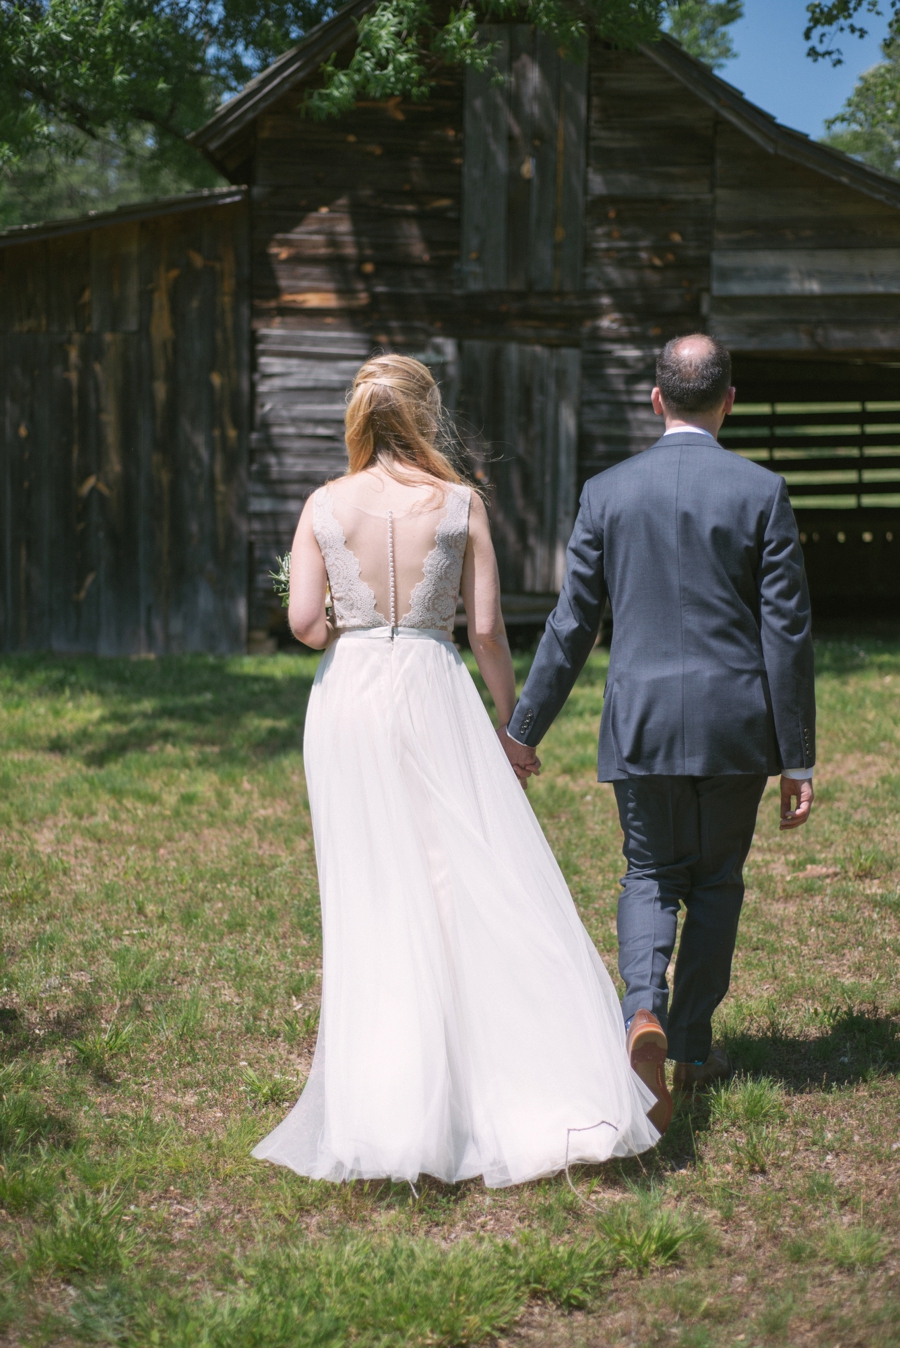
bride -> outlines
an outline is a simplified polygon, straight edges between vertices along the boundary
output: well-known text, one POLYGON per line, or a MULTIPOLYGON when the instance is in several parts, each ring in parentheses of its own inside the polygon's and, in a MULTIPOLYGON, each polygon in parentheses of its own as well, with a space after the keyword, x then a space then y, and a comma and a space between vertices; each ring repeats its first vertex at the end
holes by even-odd
POLYGON ((356 376, 346 416, 349 473, 314 492, 302 512, 292 549, 289 618, 293 633, 308 646, 326 649, 310 695, 304 749, 322 903, 324 967, 320 1030, 309 1079, 297 1106, 252 1153, 311 1177, 336 1181, 385 1177, 412 1182, 423 1172, 449 1183, 480 1175, 489 1187, 507 1186, 556 1172, 568 1164, 636 1154, 656 1144, 660 1133, 646 1115, 658 1101, 629 1066, 620 1006, 609 977, 577 914, 565 882, 451 636, 458 597, 462 593, 473 654, 504 726, 515 704, 514 674, 500 609, 499 581, 485 506, 440 452, 440 394, 426 366, 408 357, 384 354, 367 362, 356 376))

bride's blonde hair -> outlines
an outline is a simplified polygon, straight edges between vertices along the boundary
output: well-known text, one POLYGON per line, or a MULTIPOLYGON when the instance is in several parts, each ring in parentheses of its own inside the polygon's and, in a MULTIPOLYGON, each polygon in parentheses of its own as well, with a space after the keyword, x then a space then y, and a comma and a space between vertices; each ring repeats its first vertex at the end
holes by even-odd
POLYGON ((442 411, 440 392, 428 368, 413 358, 396 354, 385 354, 370 359, 359 369, 350 392, 345 423, 350 474, 359 473, 379 460, 387 471, 412 470, 443 481, 458 483, 462 479, 446 453, 439 445, 448 439, 442 411))

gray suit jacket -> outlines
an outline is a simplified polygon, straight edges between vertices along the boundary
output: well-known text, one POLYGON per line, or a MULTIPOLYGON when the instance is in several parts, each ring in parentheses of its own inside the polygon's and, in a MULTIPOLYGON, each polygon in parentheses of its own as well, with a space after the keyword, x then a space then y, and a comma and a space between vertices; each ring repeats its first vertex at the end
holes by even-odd
POLYGON ((809 599, 796 524, 783 478, 726 450, 709 437, 688 432, 664 437, 648 450, 587 481, 568 550, 565 583, 508 728, 512 737, 536 746, 562 707, 594 643, 608 592, 613 614, 613 634, 599 743, 598 778, 607 781, 634 775, 776 774, 784 767, 812 766, 815 761, 815 697, 809 599))

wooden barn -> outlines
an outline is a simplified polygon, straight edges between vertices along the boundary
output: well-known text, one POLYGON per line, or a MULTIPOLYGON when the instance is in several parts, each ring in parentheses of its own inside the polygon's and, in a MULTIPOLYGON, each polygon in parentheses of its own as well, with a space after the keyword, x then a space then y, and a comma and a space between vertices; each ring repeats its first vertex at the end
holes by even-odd
POLYGON ((305 118, 302 102, 328 56, 349 59, 359 18, 374 0, 355 0, 224 105, 194 140, 235 188, 0 236, 3 437, 0 645, 112 651, 239 650, 284 622, 267 580, 276 553, 287 547, 306 494, 342 468, 344 394, 359 363, 375 349, 400 349, 430 363, 489 490, 508 620, 538 623, 554 601, 581 481, 653 441, 660 429, 648 404, 656 352, 669 336, 702 328, 732 348, 740 402, 724 436, 731 447, 786 476, 800 523, 817 612, 900 613, 900 183, 780 125, 668 39, 629 53, 594 44, 585 63, 564 60, 550 40, 523 23, 487 26, 504 81, 447 69, 426 103, 364 103, 337 120, 305 118))
POLYGON ((250 328, 246 191, 237 189, 122 210, 106 216, 22 229, 0 236, 0 530, 0 648, 132 654, 187 650, 226 652, 244 649, 247 629, 247 452, 250 406, 250 328))

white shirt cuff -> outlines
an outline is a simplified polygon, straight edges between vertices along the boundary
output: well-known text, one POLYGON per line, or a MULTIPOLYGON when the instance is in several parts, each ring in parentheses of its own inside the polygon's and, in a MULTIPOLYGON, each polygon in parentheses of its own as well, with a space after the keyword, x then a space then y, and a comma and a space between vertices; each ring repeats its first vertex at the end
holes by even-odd
POLYGON ((783 776, 793 780, 809 780, 813 779, 814 767, 808 767, 806 768, 782 769, 783 776))
POLYGON ((514 742, 523 746, 524 747, 528 747, 525 741, 518 740, 516 737, 511 734, 507 725, 506 731, 506 735, 514 742))

